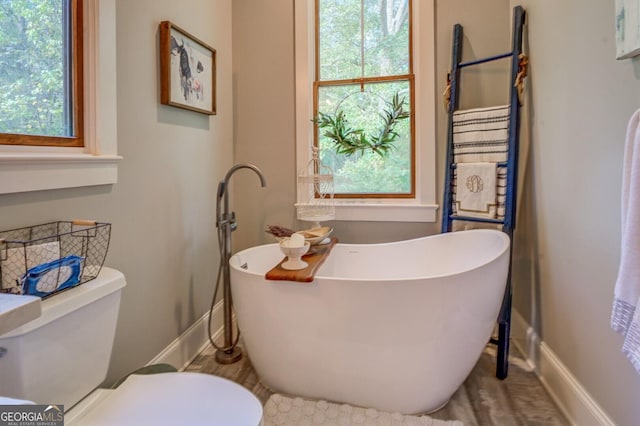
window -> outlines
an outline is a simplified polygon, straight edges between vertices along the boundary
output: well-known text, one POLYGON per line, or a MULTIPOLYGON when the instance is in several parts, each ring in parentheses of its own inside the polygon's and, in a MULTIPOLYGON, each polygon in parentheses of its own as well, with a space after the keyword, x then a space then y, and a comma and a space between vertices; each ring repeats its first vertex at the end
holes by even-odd
POLYGON ((0 62, 3 72, 0 76, 0 143, 5 144, 51 146, 83 146, 82 112, 82 75, 83 71, 82 50, 82 0, 13 0, 0 2, 0 62))
POLYGON ((311 146, 319 146, 322 161, 334 169, 337 220, 355 220, 431 222, 436 220, 435 171, 435 92, 434 69, 434 0, 295 0, 295 16, 297 159, 298 170, 311 159, 311 146), (352 149, 363 136, 371 147, 390 122, 380 117, 393 108, 395 98, 409 118, 392 122, 393 135, 385 156, 373 149, 352 149), (352 144, 346 144, 347 156, 335 141, 342 139, 326 135, 342 130, 348 135, 349 128, 356 134, 352 144), (345 126, 334 125, 338 116, 347 121, 345 126))
POLYGON ((315 142, 320 148, 320 159, 334 169, 335 197, 401 198, 414 196, 414 152, 412 104, 414 93, 414 81, 411 50, 411 0, 316 0, 316 58, 314 90, 314 111, 326 120, 317 120, 315 142))
POLYGON ((0 0, 0 124, 0 194, 41 190, 117 183, 117 164, 121 158, 117 154, 115 19, 115 0, 0 0), (11 74, 13 83, 6 83, 11 74), (11 49, 24 49, 13 53, 11 49))

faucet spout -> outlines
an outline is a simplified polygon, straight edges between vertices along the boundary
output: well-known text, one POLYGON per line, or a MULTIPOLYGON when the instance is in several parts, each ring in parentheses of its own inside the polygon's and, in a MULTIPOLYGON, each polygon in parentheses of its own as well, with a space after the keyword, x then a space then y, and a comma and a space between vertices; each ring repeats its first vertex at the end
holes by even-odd
POLYGON ((229 203, 228 188, 230 179, 235 172, 241 169, 246 168, 255 172, 259 178, 262 187, 266 187, 266 180, 261 170, 256 166, 250 163, 244 164, 237 164, 231 167, 227 172, 223 180, 219 183, 218 188, 217 219, 217 225, 219 226, 228 222, 232 232, 237 226, 235 223, 235 216, 233 213, 229 214, 229 203), (221 215, 220 206, 220 199, 223 198, 224 209, 221 215))
POLYGON ((243 168, 247 168, 253 170, 258 176, 260 180, 262 188, 266 186, 266 180, 261 170, 256 166, 250 163, 244 164, 237 164, 230 168, 226 174, 223 181, 226 187, 231 176, 238 170, 243 168))

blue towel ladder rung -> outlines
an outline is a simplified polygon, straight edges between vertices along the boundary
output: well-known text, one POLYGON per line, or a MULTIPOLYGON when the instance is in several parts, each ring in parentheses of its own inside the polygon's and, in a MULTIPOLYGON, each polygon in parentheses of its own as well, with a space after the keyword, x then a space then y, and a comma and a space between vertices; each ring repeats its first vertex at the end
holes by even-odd
MULTIPOLYGON (((520 68, 523 40, 523 29, 526 13, 520 5, 513 8, 513 19, 512 50, 506 53, 461 63, 463 34, 463 28, 459 23, 453 26, 452 67, 449 75, 450 93, 448 107, 448 117, 447 162, 443 201, 442 232, 450 232, 454 221, 482 222, 502 225, 502 229, 512 240, 510 255, 512 259, 513 247, 513 233, 515 228, 517 191, 519 137, 520 123, 520 103, 516 80, 520 68), (459 109, 460 69, 506 58, 511 58, 510 98, 509 102, 508 147, 507 161, 495 163, 507 169, 507 182, 504 211, 504 218, 491 219, 462 216, 453 213, 453 172, 456 167, 454 160, 453 135, 453 113, 459 109)), ((511 261, 501 309, 497 320, 498 336, 489 342, 497 345, 497 354, 496 377, 502 379, 507 378, 512 296, 511 271, 511 261)))

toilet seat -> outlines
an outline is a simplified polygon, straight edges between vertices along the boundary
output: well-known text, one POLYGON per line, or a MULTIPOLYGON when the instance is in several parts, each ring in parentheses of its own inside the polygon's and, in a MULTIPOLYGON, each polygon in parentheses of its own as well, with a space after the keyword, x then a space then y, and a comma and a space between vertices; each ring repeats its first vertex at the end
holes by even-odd
POLYGON ((131 375, 116 389, 108 392, 105 398, 83 415, 80 423, 98 426, 129 425, 214 425, 237 426, 259 425, 262 418, 262 406, 259 400, 245 388, 227 379, 207 374, 179 372, 147 375, 131 375))

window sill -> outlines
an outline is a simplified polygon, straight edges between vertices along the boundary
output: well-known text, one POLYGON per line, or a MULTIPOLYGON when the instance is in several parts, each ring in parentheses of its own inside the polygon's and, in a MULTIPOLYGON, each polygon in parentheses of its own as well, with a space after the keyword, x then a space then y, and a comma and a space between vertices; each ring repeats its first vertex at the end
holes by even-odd
POLYGON ((0 153, 0 194, 4 194, 42 190, 96 185, 113 184, 117 182, 117 164, 122 157, 115 155, 67 154, 40 154, 0 153))
POLYGON ((437 218, 436 213, 439 205, 433 204, 405 203, 401 203, 397 201, 391 202, 371 202, 335 200, 335 220, 342 221, 370 221, 393 222, 436 222, 437 218))

